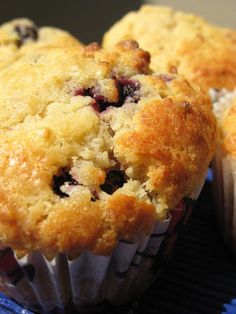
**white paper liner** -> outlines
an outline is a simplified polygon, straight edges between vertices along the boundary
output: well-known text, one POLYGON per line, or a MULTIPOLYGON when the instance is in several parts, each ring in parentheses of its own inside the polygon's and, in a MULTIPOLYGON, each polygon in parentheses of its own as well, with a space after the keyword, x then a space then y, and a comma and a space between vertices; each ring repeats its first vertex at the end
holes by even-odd
POLYGON ((223 236, 226 242, 236 255, 236 159, 229 156, 224 156, 221 150, 222 149, 218 149, 214 160, 213 167, 214 185, 213 183, 215 201, 217 209, 217 219, 223 236))
POLYGON ((95 255, 89 252, 85 252, 73 260, 69 260, 67 256, 63 254, 57 254, 53 260, 49 261, 38 251, 29 254, 20 259, 14 258, 12 251, 7 249, 1 251, 0 264, 1 284, 7 294, 23 305, 34 311, 41 313, 66 313, 66 309, 72 304, 77 309, 81 310, 85 309, 89 306, 100 304, 105 300, 115 304, 123 304, 136 297, 149 285, 156 276, 170 256, 181 225, 185 223, 186 217, 189 216, 190 207, 182 202, 181 206, 171 211, 171 216, 164 221, 156 223, 151 235, 143 237, 134 243, 130 243, 125 241, 119 241, 111 256, 101 256, 95 255))

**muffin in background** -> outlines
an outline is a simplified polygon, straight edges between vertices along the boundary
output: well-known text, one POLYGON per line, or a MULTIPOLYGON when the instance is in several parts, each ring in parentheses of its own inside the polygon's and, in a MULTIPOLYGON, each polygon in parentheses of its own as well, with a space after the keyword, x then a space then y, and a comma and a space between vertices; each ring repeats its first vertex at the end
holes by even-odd
POLYGON ((219 128, 219 139, 216 153, 213 164, 214 186, 214 192, 215 202, 217 209, 217 216, 220 229, 225 241, 231 250, 236 255, 236 195, 235 184, 236 176, 235 178, 236 170, 236 132, 236 91, 229 92, 225 90, 212 92, 212 99, 214 99, 214 110, 218 120, 219 128))
POLYGON ((192 14, 174 10, 170 7, 150 5, 144 5, 137 11, 131 12, 126 15, 116 23, 105 33, 103 43, 104 48, 110 47, 121 40, 133 39, 139 42, 141 48, 151 52, 151 62, 150 67, 155 72, 166 72, 177 73, 183 75, 188 79, 193 81, 205 90, 212 88, 226 88, 230 90, 235 88, 236 84, 236 31, 209 24, 202 18, 192 14))
POLYGON ((36 49, 40 47, 49 46, 55 46, 59 47, 70 46, 82 47, 82 45, 79 41, 66 31, 57 28, 51 27, 37 27, 34 22, 28 19, 24 18, 18 18, 3 24, 0 27, 0 69, 4 68, 32 49, 36 49))
POLYGON ((213 163, 215 200, 218 220, 223 235, 232 248, 236 249, 236 216, 234 212, 234 174, 235 170, 234 151, 234 108, 233 99, 236 98, 236 31, 212 25, 200 17, 187 13, 176 11, 168 7, 145 5, 138 11, 129 13, 116 23, 111 28, 104 36, 103 46, 106 48, 111 47, 116 41, 127 39, 134 39, 138 41, 143 49, 147 49, 151 54, 151 68, 153 72, 165 71, 168 72, 176 72, 183 75, 188 79, 199 85, 205 92, 209 93, 219 125, 220 133, 217 152, 213 163))
POLYGON ((95 44, 78 49, 78 45, 37 47, 28 50, 17 60, 0 71, 0 244, 2 248, 0 252, 0 283, 5 292, 22 304, 37 312, 44 313, 55 311, 66 312, 70 304, 80 309, 96 306, 105 300, 115 304, 124 303, 141 293, 163 266, 166 256, 170 256, 181 225, 186 223, 190 210, 188 199, 195 199, 198 195, 204 180, 208 165, 214 153, 216 141, 216 124, 212 111, 209 97, 196 86, 176 74, 148 75, 150 55, 144 51, 133 41, 124 41, 105 51, 95 44))

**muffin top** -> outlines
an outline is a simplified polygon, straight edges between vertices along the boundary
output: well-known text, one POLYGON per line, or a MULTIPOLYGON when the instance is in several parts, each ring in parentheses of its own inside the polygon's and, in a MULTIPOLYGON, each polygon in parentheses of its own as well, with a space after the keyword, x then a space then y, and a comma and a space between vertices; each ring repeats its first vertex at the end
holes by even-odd
POLYGON ((18 18, 20 19, 15 19, 0 26, 0 69, 15 61, 22 55, 26 53, 31 49, 46 46, 55 46, 60 47, 69 46, 73 45, 79 47, 83 45, 70 34, 63 30, 51 27, 42 27, 38 28, 31 20, 23 18, 18 18))
POLYGON ((137 40, 142 48, 147 50, 152 54, 151 67, 154 72, 168 72, 181 74, 192 80, 204 89, 225 87, 229 89, 236 87, 236 31, 218 27, 209 24, 203 19, 194 15, 176 11, 168 7, 146 5, 136 12, 130 12, 119 21, 105 34, 103 44, 105 48, 110 47, 120 40, 132 39, 137 40))
POLYGON ((1 246, 9 246, 19 251, 25 252, 38 248, 49 255, 58 252, 77 254, 83 250, 89 250, 98 254, 108 254, 114 247, 118 239, 131 240, 151 231, 154 223, 167 217, 169 209, 177 205, 183 197, 193 197, 202 181, 215 147, 216 127, 210 104, 209 98, 195 86, 191 85, 184 79, 173 74, 147 75, 150 56, 134 42, 125 41, 106 51, 101 50, 96 43, 79 50, 76 46, 66 47, 51 47, 34 49, 4 69, 0 71, 0 237, 1 246))

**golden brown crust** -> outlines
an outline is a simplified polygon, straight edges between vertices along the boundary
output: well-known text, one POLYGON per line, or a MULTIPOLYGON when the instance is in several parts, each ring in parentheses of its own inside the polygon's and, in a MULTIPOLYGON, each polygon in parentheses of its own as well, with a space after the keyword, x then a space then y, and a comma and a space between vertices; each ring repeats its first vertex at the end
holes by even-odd
POLYGON ((159 6, 144 5, 139 11, 129 13, 119 21, 105 34, 103 44, 105 48, 108 48, 121 40, 132 39, 138 41, 141 47, 151 53, 151 68, 156 72, 169 72, 182 74, 199 85, 204 89, 225 87, 232 90, 236 85, 236 31, 218 27, 209 24, 201 18, 194 15, 172 10, 171 8, 159 6))
MULTIPOLYGON (((117 137, 117 145, 115 148, 123 164, 127 163, 138 169, 141 168, 143 174, 149 178, 149 182, 160 195, 164 195, 169 207, 175 206, 183 195, 191 196, 191 193, 198 184, 198 179, 203 176, 206 170, 206 161, 209 162, 214 151, 216 132, 215 121, 206 105, 210 104, 208 99, 203 93, 196 96, 195 91, 185 80, 175 80, 165 84, 168 89, 168 95, 159 100, 154 99, 146 103, 134 117, 135 125, 133 129, 117 137), (201 107, 204 103, 205 108, 201 107)), ((157 89, 161 90, 163 82, 154 78, 157 89)))
POLYGON ((60 251, 79 252, 85 249, 91 250, 97 254, 108 254, 114 247, 118 239, 132 239, 135 234, 144 234, 150 232, 155 220, 155 212, 152 205, 137 201, 135 197, 128 196, 122 195, 114 195, 109 201, 107 205, 91 204, 87 207, 81 206, 81 203, 76 202, 55 208, 51 211, 49 216, 40 226, 38 233, 38 237, 40 240, 40 245, 45 251, 50 247, 55 247, 60 251))
POLYGON ((41 138, 27 139, 24 142, 20 136, 21 143, 16 139, 5 142, 1 139, 1 146, 0 150, 3 155, 0 160, 0 169, 2 173, 0 180, 0 213, 1 221, 0 226, 1 242, 6 244, 16 249, 26 250, 39 247, 47 253, 51 254, 57 251, 72 253, 78 253, 84 249, 89 249, 98 254, 107 254, 111 251, 118 239, 132 239, 134 235, 148 233, 151 229, 156 218, 154 206, 141 201, 135 197, 121 194, 114 194, 105 202, 100 201, 90 202, 90 195, 73 195, 68 198, 62 199, 52 192, 51 183, 52 177, 58 164, 64 162, 58 159, 58 154, 64 154, 55 146, 49 148, 46 140, 41 138))
POLYGON ((197 87, 193 87, 183 78, 173 75, 150 76, 145 74, 148 70, 149 54, 139 49, 136 44, 126 42, 109 51, 103 51, 94 45, 83 50, 72 47, 59 48, 51 47, 35 49, 0 72, 0 244, 19 250, 27 251, 39 248, 49 255, 59 251, 75 255, 86 249, 98 254, 109 254, 119 239, 131 240, 138 236, 150 232, 155 222, 166 218, 166 209, 176 205, 184 196, 191 196, 201 180, 214 151, 216 130, 209 100, 197 87), (119 175, 114 179, 108 175, 119 175))
POLYGON ((234 99, 233 103, 232 103, 230 108, 224 112, 223 118, 220 119, 220 124, 221 136, 223 148, 225 153, 235 157, 236 155, 236 104, 236 99, 234 99))

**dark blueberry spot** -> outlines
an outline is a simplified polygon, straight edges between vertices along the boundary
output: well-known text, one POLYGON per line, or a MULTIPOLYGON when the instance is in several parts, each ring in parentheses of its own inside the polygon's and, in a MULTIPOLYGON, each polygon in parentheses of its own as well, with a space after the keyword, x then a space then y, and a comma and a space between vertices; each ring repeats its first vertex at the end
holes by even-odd
POLYGON ((103 95, 99 94, 99 90, 97 88, 93 88, 89 89, 89 93, 91 97, 93 97, 96 101, 99 107, 98 112, 102 112, 106 110, 109 107, 122 107, 125 102, 132 102, 137 103, 140 99, 140 97, 137 92, 140 88, 140 86, 139 82, 125 78, 121 78, 116 80, 117 86, 119 93, 119 101, 116 103, 109 103, 105 97, 103 95))
POLYGON ((108 107, 113 105, 113 103, 109 103, 104 95, 101 94, 99 87, 92 87, 89 89, 85 91, 95 100, 95 104, 92 105, 95 111, 100 112, 98 113, 105 111, 107 108, 108 107))
POLYGON ((95 100, 99 102, 103 102, 105 101, 105 97, 99 93, 99 88, 95 87, 90 87, 92 88, 79 88, 74 91, 74 95, 77 96, 89 96, 93 98, 95 100))
POLYGON ((122 106, 124 102, 128 102, 126 101, 137 103, 140 99, 140 97, 137 92, 140 88, 140 86, 139 82, 125 78, 121 78, 117 80, 117 82, 119 87, 120 95, 120 100, 119 102, 121 105, 122 106))
POLYGON ((62 186, 66 183, 68 183, 68 185, 73 185, 75 186, 80 184, 70 175, 68 170, 66 168, 62 168, 58 173, 58 174, 53 176, 52 183, 52 185, 53 191, 61 197, 69 197, 69 195, 61 190, 61 186, 62 186))
POLYGON ((97 112, 101 112, 101 108, 100 104, 95 101, 91 104, 91 107, 97 112))
POLYGON ((99 86, 94 86, 86 89, 84 88, 79 88, 74 91, 74 95, 77 96, 88 96, 92 97, 95 101, 96 102, 92 104, 93 109, 99 113, 104 111, 109 107, 122 107, 122 105, 126 102, 132 102, 137 103, 140 99, 140 97, 137 92, 140 88, 140 86, 139 82, 125 78, 119 78, 121 79, 116 79, 117 86, 119 93, 119 99, 118 103, 108 102, 107 98, 103 95, 101 93, 99 86))
POLYGON ((74 91, 74 96, 84 96, 84 89, 83 88, 79 88, 74 91))
POLYGON ((19 36, 20 38, 18 45, 20 46, 26 42, 28 40, 32 40, 36 41, 38 38, 38 30, 36 26, 34 25, 31 26, 27 25, 17 25, 16 27, 15 25, 15 30, 19 36))
POLYGON ((79 88, 74 91, 74 95, 77 96, 89 96, 93 98, 95 100, 91 105, 95 111, 99 112, 99 113, 107 109, 107 107, 112 106, 112 103, 108 103, 106 100, 106 99, 100 92, 98 87, 91 87, 91 88, 84 89, 86 88, 79 88))
POLYGON ((101 94, 99 88, 95 87, 90 87, 92 88, 88 89, 88 94, 98 102, 106 102, 106 98, 102 95, 101 94))
POLYGON ((117 170, 113 170, 109 172, 108 173, 106 176, 105 182, 104 184, 100 186, 103 191, 109 194, 113 194, 117 189, 123 186, 126 181, 124 171, 117 170))

